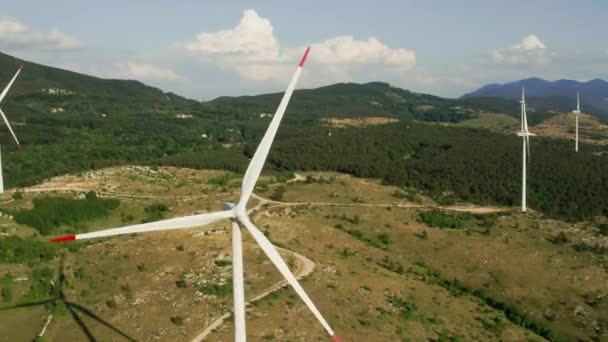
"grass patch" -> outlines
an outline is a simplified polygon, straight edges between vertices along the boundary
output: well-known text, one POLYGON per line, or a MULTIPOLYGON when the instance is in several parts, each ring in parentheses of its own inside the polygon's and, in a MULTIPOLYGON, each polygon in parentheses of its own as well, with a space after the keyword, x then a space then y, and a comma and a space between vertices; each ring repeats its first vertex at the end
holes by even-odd
POLYGON ((438 210, 430 210, 417 213, 416 219, 418 222, 423 223, 430 227, 438 228, 459 229, 466 229, 468 226, 467 222, 461 217, 458 215, 448 214, 438 210))
POLYGON ((156 221, 160 220, 164 218, 165 214, 169 209, 167 205, 163 203, 155 203, 144 208, 145 213, 145 217, 143 221, 143 223, 156 221))
POLYGON ((58 253, 58 249, 57 245, 44 242, 34 239, 23 239, 19 237, 12 236, 10 237, 0 239, 0 262, 5 263, 22 263, 34 261, 49 261, 56 257, 58 253))
POLYGON ((232 179, 235 178, 235 174, 230 172, 226 172, 222 174, 211 178, 207 179, 207 184, 222 187, 227 187, 232 179))
POLYGON ((440 273, 422 262, 417 262, 416 266, 420 267, 426 270, 425 280, 430 283, 436 284, 443 287, 455 296, 471 296, 475 297, 490 307, 503 313, 506 318, 512 323, 530 331, 550 341, 560 341, 557 337, 545 324, 514 304, 508 303, 492 297, 482 289, 475 289, 463 283, 457 279, 444 279, 440 273))
POLYGON ((206 295, 221 297, 225 297, 232 294, 232 280, 230 280, 225 283, 220 285, 221 284, 203 284, 198 287, 198 290, 202 293, 206 295))

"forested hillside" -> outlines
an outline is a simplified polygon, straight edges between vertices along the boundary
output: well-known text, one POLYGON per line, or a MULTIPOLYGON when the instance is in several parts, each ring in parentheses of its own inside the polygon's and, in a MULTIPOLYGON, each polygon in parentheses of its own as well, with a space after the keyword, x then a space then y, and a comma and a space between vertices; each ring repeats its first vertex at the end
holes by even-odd
MULTIPOLYGON (((362 177, 382 178, 386 183, 419 189, 444 202, 463 200, 475 203, 519 206, 521 195, 521 139, 515 136, 504 136, 477 129, 446 127, 412 123, 401 123, 365 128, 353 128, 334 131, 331 137, 315 129, 299 130, 283 130, 268 160, 277 168, 292 170, 334 170, 362 177)), ((597 156, 593 151, 601 151, 600 147, 585 146, 588 152, 574 153, 570 143, 563 140, 539 138, 531 140, 531 156, 528 180, 529 188, 528 202, 531 207, 554 217, 576 220, 608 214, 608 158, 605 154, 597 156)), ((248 151, 253 151, 253 145, 248 151)))
MULTIPOLYGON (((26 186, 55 175, 120 164, 170 165, 198 168, 214 168, 242 172, 255 145, 265 130, 280 99, 281 93, 233 98, 225 97, 203 103, 166 93, 135 81, 105 80, 26 62, 26 69, 2 105, 25 148, 16 150, 7 130, 0 130, 6 186, 11 187, 26 186), (49 87, 62 90, 49 92, 49 87)), ((515 205, 519 203, 521 142, 514 136, 497 135, 486 130, 423 124, 415 121, 456 122, 475 117, 481 113, 504 113, 517 117, 519 110, 517 101, 494 98, 453 100, 415 93, 378 82, 364 84, 337 84, 320 88, 296 91, 280 130, 267 167, 283 170, 335 170, 360 176, 382 178, 388 183, 416 188, 444 201, 464 200, 476 203, 515 205), (331 138, 319 120, 323 118, 346 118, 367 116, 398 118, 402 123, 365 128, 337 128, 331 138)), ((530 178, 530 206, 552 216, 575 220, 606 214, 608 197, 607 160, 600 147, 584 145, 583 152, 575 154, 564 140, 533 139, 530 178)), ((1 82, 8 80, 22 61, 0 54, 1 82)), ((531 105, 529 120, 533 121, 551 114, 531 105)))

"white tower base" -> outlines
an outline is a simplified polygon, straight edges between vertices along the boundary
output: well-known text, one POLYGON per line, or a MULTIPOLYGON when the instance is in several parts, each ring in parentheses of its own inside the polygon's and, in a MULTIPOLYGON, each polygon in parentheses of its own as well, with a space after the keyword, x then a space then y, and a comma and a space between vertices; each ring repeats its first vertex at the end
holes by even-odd
POLYGON ((527 148, 526 143, 526 137, 524 137, 523 140, 523 150, 522 157, 523 155, 522 176, 522 202, 521 200, 522 208, 522 212, 526 212, 527 207, 526 206, 526 160, 527 156, 526 152, 527 148))
POLYGON ((575 151, 578 152, 579 148, 579 117, 577 113, 576 118, 576 127, 575 144, 575 151))

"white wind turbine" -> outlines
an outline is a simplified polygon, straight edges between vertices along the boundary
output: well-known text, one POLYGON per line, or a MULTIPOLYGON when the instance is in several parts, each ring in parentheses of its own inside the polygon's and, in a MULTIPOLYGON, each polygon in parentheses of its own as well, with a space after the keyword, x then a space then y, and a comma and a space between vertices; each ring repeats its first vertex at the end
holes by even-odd
POLYGON ((224 219, 230 219, 232 224, 233 272, 233 291, 234 309, 235 341, 240 342, 246 341, 244 288, 241 229, 244 227, 259 245, 285 279, 293 288, 335 342, 341 341, 318 310, 270 241, 263 234, 250 220, 246 211, 246 206, 258 179, 284 113, 310 50, 308 46, 303 56, 265 133, 246 171, 242 184, 240 197, 238 203, 226 203, 223 211, 214 212, 170 219, 154 222, 92 232, 83 234, 69 235, 52 238, 51 241, 57 242, 77 240, 145 232, 190 228, 203 226, 224 219))
POLYGON ((523 88, 522 88, 521 111, 521 131, 517 132, 517 135, 522 137, 523 142, 522 175, 522 199, 521 203, 523 212, 527 211, 526 200, 526 159, 530 157, 530 153, 529 136, 535 136, 535 134, 529 132, 528 127, 526 109, 525 96, 525 92, 523 88))
MULTIPOLYGON (((0 104, 4 98, 7 94, 12 85, 20 73, 23 68, 22 64, 4 90, 0 94, 0 104)), ((0 108, 0 114, 2 118, 7 126, 16 143, 18 147, 22 147, 21 146, 4 112, 0 108)), ((1 159, 1 145, 0 148, 0 193, 4 193, 4 188, 3 175, 1 159)))
POLYGON ((580 109, 580 101, 579 92, 577 92, 577 109, 572 111, 575 115, 576 124, 575 131, 575 151, 578 152, 578 148, 579 144, 578 142, 579 138, 579 116, 581 112, 580 109))

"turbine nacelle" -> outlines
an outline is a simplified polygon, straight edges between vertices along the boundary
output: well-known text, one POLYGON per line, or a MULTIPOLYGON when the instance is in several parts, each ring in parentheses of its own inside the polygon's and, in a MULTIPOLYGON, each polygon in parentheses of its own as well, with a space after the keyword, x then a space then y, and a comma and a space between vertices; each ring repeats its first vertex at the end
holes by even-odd
POLYGON ((523 137, 536 136, 536 134, 528 132, 520 131, 516 133, 517 135, 518 136, 523 137))

